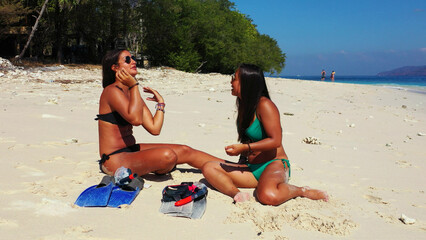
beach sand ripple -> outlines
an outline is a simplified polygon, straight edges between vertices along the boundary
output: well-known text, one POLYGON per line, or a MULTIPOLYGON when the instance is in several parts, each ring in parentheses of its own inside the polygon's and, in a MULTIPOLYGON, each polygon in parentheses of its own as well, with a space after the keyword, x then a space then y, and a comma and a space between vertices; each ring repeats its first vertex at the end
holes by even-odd
POLYGON ((317 231, 323 233, 342 236, 349 235, 353 229, 358 225, 350 219, 343 213, 345 205, 336 203, 332 201, 325 203, 321 201, 315 201, 304 199, 295 199, 277 207, 269 206, 265 206, 259 207, 257 203, 250 202, 246 203, 237 203, 235 209, 225 221, 225 223, 235 223, 252 222, 258 231, 262 232, 277 231, 282 230, 283 226, 288 225, 297 228, 310 231, 317 231))

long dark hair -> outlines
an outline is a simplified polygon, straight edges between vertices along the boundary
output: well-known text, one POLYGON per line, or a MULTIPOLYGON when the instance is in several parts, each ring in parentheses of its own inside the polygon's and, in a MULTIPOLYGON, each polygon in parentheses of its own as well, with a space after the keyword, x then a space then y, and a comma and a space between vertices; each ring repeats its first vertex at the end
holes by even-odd
POLYGON ((118 63, 119 58, 120 54, 126 49, 113 49, 115 50, 111 50, 106 53, 102 60, 102 82, 103 88, 104 88, 111 84, 115 82, 115 74, 116 74, 111 68, 113 65, 118 63))
POLYGON ((270 99, 269 93, 266 84, 263 72, 261 68, 255 65, 251 64, 244 64, 244 63, 239 66, 239 72, 240 88, 241 98, 237 98, 236 104, 238 109, 237 125, 238 135, 238 140, 243 143, 248 142, 249 138, 245 135, 245 131, 249 126, 252 120, 256 110, 259 100, 262 96, 266 97, 270 99))

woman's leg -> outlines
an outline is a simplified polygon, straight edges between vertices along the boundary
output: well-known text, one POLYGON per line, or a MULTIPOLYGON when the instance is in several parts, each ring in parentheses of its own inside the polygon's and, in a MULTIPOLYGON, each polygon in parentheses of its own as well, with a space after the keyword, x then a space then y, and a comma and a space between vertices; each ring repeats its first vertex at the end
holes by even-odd
POLYGON ((246 165, 218 162, 206 162, 202 168, 203 174, 208 182, 215 188, 219 191, 233 198, 237 202, 248 200, 249 196, 247 194, 243 194, 239 191, 238 187, 247 188, 253 188, 257 186, 257 181, 246 165))
POLYGON ((177 156, 177 160, 176 164, 188 164, 193 167, 199 169, 207 162, 212 161, 226 162, 223 160, 218 158, 204 152, 197 150, 185 145, 173 144, 159 144, 143 143, 139 145, 141 146, 142 151, 144 150, 158 148, 168 148, 172 150, 177 156))
POLYGON ((122 166, 132 169, 132 171, 142 175, 152 172, 163 174, 170 171, 178 164, 188 164, 193 167, 200 169, 206 162, 213 161, 225 162, 225 161, 201 151, 197 150, 185 145, 171 144, 140 143, 140 152, 126 152, 113 155, 104 164, 103 169, 108 175, 113 175, 116 169, 122 166))
POLYGON ((310 199, 317 200, 328 200, 328 196, 325 192, 307 187, 298 187, 287 183, 287 176, 285 171, 288 171, 288 168, 284 169, 284 164, 280 161, 274 161, 266 167, 264 171, 259 179, 258 185, 256 189, 256 194, 258 201, 264 204, 277 206, 291 199, 298 197, 306 197, 310 199))
POLYGON ((119 167, 123 166, 132 170, 133 173, 137 173, 139 175, 144 175, 153 172, 161 174, 166 173, 172 170, 176 164, 177 160, 177 156, 174 151, 169 148, 159 147, 134 152, 125 152, 113 155, 104 164, 104 170, 107 170, 106 173, 112 175, 119 167))

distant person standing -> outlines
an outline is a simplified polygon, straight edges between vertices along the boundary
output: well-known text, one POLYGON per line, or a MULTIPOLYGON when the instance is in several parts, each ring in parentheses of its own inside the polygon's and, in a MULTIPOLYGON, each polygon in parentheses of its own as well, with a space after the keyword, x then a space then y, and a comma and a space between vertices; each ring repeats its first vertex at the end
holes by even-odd
POLYGON ((334 81, 335 75, 335 71, 333 70, 330 77, 331 81, 334 81))
POLYGON ((321 73, 321 79, 322 81, 325 80, 326 74, 325 70, 323 69, 321 73))

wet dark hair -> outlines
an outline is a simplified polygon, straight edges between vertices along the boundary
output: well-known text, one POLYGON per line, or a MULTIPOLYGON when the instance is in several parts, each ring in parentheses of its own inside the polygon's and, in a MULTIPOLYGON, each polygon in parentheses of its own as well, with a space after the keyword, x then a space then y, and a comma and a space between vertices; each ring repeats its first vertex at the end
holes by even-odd
POLYGON ((122 52, 126 50, 124 49, 113 49, 115 50, 111 50, 106 53, 102 60, 102 82, 103 88, 104 88, 111 84, 115 82, 115 74, 116 74, 111 68, 114 64, 118 64, 119 57, 122 52))
POLYGON ((237 98, 236 104, 238 109, 237 124, 238 135, 238 140, 243 143, 248 142, 249 138, 245 135, 245 131, 249 126, 251 122, 256 111, 257 106, 261 97, 263 96, 270 99, 269 93, 266 84, 263 72, 261 68, 255 65, 251 64, 246 64, 244 63, 239 66, 239 72, 240 88, 241 98, 237 98))

